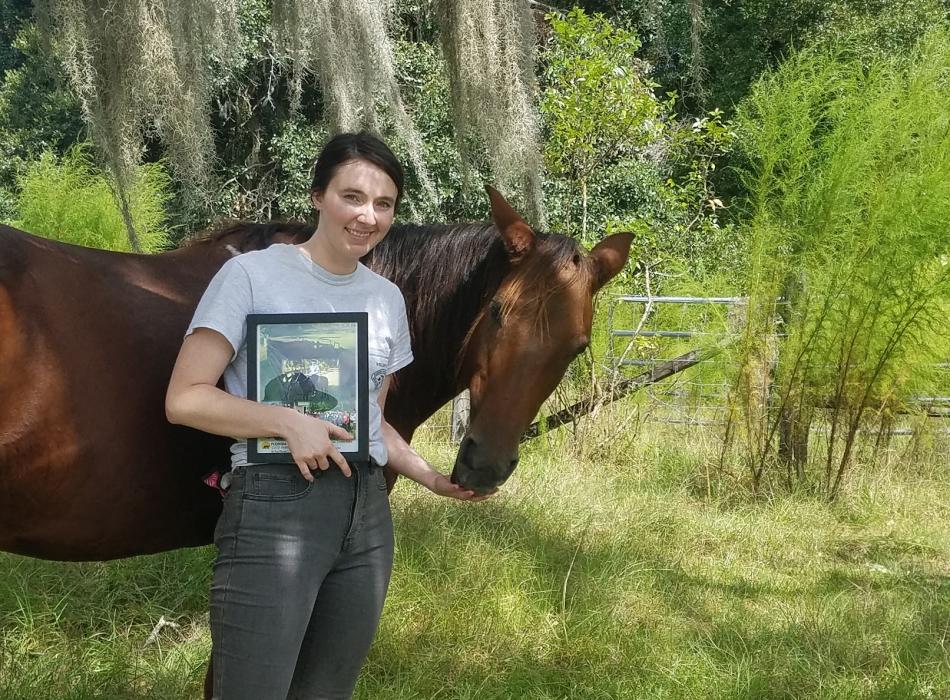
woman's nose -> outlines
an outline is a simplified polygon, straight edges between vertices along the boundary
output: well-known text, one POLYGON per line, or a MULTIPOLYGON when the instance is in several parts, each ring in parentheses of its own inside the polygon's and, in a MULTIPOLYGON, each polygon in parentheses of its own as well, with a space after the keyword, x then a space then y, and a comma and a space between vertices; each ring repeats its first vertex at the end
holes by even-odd
POLYGON ((362 207, 358 215, 358 220, 364 223, 370 224, 374 224, 376 220, 374 207, 371 203, 362 207))

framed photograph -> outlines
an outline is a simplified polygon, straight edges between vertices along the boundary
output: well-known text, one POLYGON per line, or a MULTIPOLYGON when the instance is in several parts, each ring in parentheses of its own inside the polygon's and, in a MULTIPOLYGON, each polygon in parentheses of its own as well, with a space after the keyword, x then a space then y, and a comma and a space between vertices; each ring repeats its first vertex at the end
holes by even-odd
MULTIPOLYGON (((348 313, 272 314, 247 315, 248 398, 262 403, 285 406, 322 419, 343 428, 354 438, 350 441, 334 440, 334 444, 347 460, 364 461, 369 460, 368 443, 368 314, 364 312, 348 313)), ((293 461, 286 442, 278 438, 256 438, 248 440, 248 463, 293 461)))

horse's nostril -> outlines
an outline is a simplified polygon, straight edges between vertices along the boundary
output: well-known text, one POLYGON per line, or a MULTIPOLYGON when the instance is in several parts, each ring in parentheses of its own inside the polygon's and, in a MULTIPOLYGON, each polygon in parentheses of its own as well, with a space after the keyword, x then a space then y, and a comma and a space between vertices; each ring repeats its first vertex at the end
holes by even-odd
POLYGON ((476 442, 470 437, 466 437, 461 444, 459 454, 459 461, 467 465, 469 464, 469 455, 471 451, 476 448, 476 442))
POLYGON ((515 458, 510 462, 509 469, 513 471, 517 466, 519 462, 519 458, 515 458))

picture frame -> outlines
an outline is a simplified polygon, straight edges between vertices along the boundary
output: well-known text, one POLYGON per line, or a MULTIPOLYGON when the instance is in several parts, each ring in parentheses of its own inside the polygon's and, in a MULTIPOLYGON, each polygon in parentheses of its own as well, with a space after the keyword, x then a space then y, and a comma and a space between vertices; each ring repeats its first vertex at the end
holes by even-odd
MULTIPOLYGON (((347 430, 354 437, 351 441, 333 440, 334 445, 348 461, 364 462, 369 460, 368 317, 367 312, 341 312, 337 313, 251 314, 247 316, 248 399, 261 403, 286 406, 323 419, 347 430)), ((248 463, 293 462, 287 443, 278 437, 248 438, 248 463)))

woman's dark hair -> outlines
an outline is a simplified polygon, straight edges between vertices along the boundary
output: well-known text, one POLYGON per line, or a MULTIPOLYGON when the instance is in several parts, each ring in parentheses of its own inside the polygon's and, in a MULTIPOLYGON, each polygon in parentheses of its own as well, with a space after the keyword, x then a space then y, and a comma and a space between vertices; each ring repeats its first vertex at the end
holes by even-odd
POLYGON ((322 149, 313 167, 313 175, 310 192, 324 192, 339 166, 354 160, 364 160, 377 166, 389 176, 397 187, 396 205, 401 200, 405 177, 402 166, 387 144, 370 132, 364 131, 357 133, 340 133, 329 140, 322 149))

